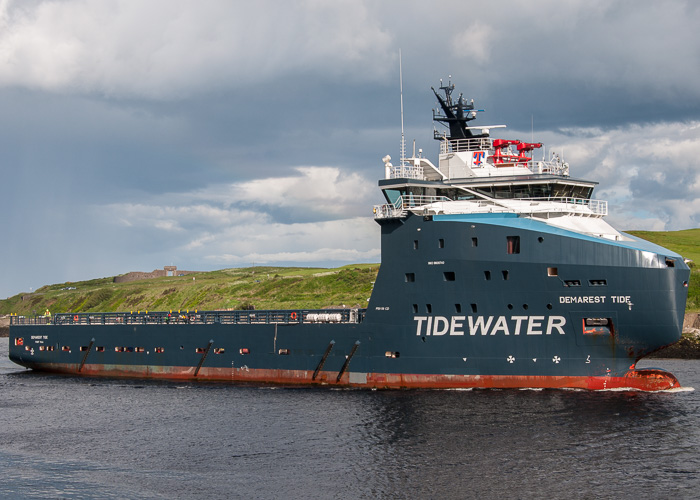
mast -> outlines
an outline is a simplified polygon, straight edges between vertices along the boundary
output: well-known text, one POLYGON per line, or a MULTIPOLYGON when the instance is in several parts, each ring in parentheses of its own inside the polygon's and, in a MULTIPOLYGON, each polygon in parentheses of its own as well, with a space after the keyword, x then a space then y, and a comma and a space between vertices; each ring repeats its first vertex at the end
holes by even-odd
POLYGON ((399 49, 399 59, 400 81, 400 102, 401 124, 401 135, 400 158, 400 165, 403 167, 405 163, 405 146, 404 123, 403 95, 402 84, 402 64, 401 49, 399 49))

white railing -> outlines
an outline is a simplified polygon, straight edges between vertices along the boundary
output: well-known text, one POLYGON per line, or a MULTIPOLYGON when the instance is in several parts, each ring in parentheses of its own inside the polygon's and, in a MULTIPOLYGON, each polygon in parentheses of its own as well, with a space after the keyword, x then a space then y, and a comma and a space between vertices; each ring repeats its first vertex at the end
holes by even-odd
POLYGON ((407 195, 405 196, 400 196, 394 204, 375 205, 373 210, 376 219, 387 218, 400 217, 404 215, 406 210, 438 202, 448 202, 452 201, 450 198, 443 196, 407 195))
POLYGON ((542 203, 554 203, 562 206, 560 207, 553 206, 553 210, 549 204, 546 211, 565 211, 576 213, 581 212, 581 207, 587 207, 595 215, 604 216, 608 215, 607 201, 601 200, 586 199, 570 197, 543 197, 539 198, 526 198, 525 201, 534 202, 530 205, 542 203))
POLYGON ((423 167, 410 164, 404 164, 402 165, 394 166, 390 167, 390 178, 394 179, 399 178, 403 178, 416 179, 423 180, 423 167))
MULTIPOLYGON (((513 198, 472 200, 465 202, 469 209, 466 213, 517 213, 524 214, 547 213, 565 213, 573 215, 601 217, 608 215, 608 208, 607 201, 567 197, 543 197, 539 198, 513 198)), ((399 197, 394 204, 374 205, 374 213, 376 219, 403 217, 409 209, 437 203, 449 203, 454 201, 444 196, 407 195, 399 197)), ((436 206, 437 211, 443 211, 448 207, 436 206)))
POLYGON ((488 150, 492 148, 492 141, 488 138, 475 138, 471 139, 464 139, 442 140, 440 143, 440 154, 455 152, 469 151, 488 150))

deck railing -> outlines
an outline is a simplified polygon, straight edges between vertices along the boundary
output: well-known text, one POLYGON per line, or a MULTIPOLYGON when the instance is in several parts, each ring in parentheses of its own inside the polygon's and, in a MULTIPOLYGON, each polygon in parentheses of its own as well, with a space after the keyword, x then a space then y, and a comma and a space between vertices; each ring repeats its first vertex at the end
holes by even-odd
POLYGON ((452 200, 444 196, 407 195, 405 196, 400 196, 393 204, 375 205, 374 210, 375 218, 379 219, 384 218, 388 218, 399 217, 405 214, 405 210, 412 208, 418 207, 437 202, 448 202, 452 200))
POLYGON ((167 312, 69 313, 61 313, 50 316, 36 316, 32 317, 18 316, 11 316, 10 321, 11 326, 48 325, 147 325, 220 324, 287 324, 310 323, 362 323, 367 309, 338 309, 306 310, 298 309, 294 310, 225 311, 189 311, 167 312))
MULTIPOLYGON (((569 197, 539 197, 537 198, 499 198, 491 200, 484 199, 471 201, 469 206, 475 208, 476 214, 484 211, 499 213, 513 212, 526 214, 547 212, 556 213, 569 213, 574 215, 602 217, 608 215, 608 206, 607 201, 569 197), (528 204, 520 203, 516 206, 508 207, 508 201, 525 202, 531 202, 528 204), (581 209, 585 207, 589 208, 589 212, 581 209)), ((454 201, 444 196, 405 195, 398 198, 394 204, 374 205, 374 214, 376 219, 401 217, 405 215, 406 210, 435 203, 454 201)))
POLYGON ((442 154, 446 153, 470 151, 487 150, 492 149, 492 140, 489 138, 456 139, 450 140, 444 140, 440 135, 435 137, 442 139, 440 142, 440 153, 442 154))

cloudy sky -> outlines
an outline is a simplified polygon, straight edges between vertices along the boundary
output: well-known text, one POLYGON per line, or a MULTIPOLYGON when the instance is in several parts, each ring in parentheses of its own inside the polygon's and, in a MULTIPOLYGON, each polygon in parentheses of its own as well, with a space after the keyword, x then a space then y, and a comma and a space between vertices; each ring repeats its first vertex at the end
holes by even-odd
POLYGON ((372 204, 382 201, 375 181, 383 175, 382 156, 400 156, 399 55, 402 50, 406 137, 436 161, 437 145, 432 139, 431 110, 436 104, 430 88, 449 76, 483 110, 479 124, 509 124, 500 137, 538 140, 563 154, 574 176, 600 181, 594 197, 609 200, 609 221, 621 229, 675 230, 700 226, 700 35, 700 3, 693 1, 532 0, 528 1, 311 1, 57 0, 0 0, 0 229, 2 236, 0 298, 49 284, 173 266, 191 271, 264 264, 327 266, 379 261, 379 229, 372 219, 372 204))

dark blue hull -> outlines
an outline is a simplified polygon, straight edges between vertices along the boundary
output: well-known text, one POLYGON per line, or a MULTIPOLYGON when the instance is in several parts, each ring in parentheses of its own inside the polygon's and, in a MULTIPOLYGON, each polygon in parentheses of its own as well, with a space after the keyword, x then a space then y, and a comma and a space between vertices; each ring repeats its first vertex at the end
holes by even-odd
POLYGON ((502 215, 413 216, 382 220, 382 264, 367 310, 340 322, 308 321, 304 312, 279 312, 285 319, 254 324, 204 322, 205 312, 187 323, 154 324, 132 318, 121 324, 87 324, 83 315, 76 319, 82 324, 11 324, 10 358, 20 365, 39 370, 95 375, 151 377, 295 384, 325 384, 372 387, 553 387, 665 389, 679 385, 672 375, 657 371, 636 372, 634 365, 642 357, 680 339, 690 269, 677 254, 643 241, 611 241, 560 230, 533 219, 502 215))

